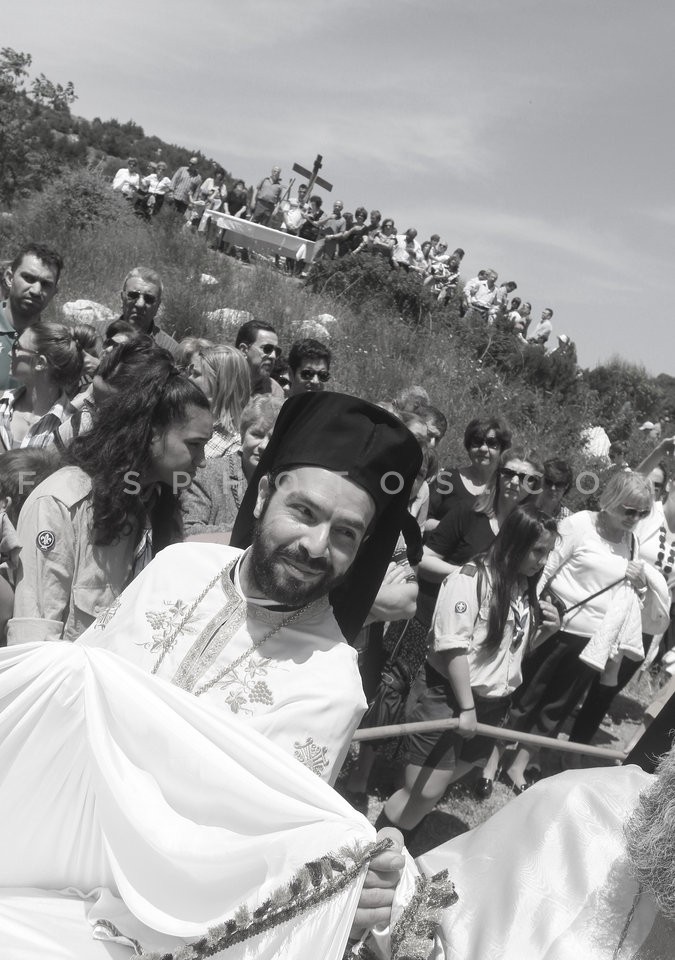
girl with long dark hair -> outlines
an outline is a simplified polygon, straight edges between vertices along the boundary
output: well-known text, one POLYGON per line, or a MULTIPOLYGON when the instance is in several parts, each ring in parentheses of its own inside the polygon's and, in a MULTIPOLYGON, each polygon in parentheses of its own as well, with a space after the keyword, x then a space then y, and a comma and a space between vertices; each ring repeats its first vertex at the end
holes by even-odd
POLYGON ((474 766, 484 766, 482 797, 488 797, 500 756, 486 738, 473 737, 477 722, 500 725, 506 715, 511 694, 520 686, 522 658, 530 645, 541 641, 557 630, 559 623, 554 605, 536 600, 536 584, 556 537, 556 523, 532 505, 520 505, 511 510, 489 550, 450 575, 441 587, 430 634, 430 649, 424 669, 418 674, 410 693, 406 720, 413 722, 458 717, 460 726, 455 730, 409 735, 405 745, 407 757, 404 786, 391 796, 384 807, 384 819, 405 830, 413 828, 437 804, 450 783, 474 766))
POLYGON ((204 447, 213 431, 208 399, 188 378, 180 374, 165 351, 157 353, 155 374, 135 383, 135 389, 115 394, 96 405, 91 431, 74 439, 65 452, 68 464, 37 487, 26 502, 19 518, 18 532, 23 548, 13 619, 9 626, 9 643, 29 639, 76 639, 114 600, 160 549, 183 538, 179 494, 204 462, 204 447))

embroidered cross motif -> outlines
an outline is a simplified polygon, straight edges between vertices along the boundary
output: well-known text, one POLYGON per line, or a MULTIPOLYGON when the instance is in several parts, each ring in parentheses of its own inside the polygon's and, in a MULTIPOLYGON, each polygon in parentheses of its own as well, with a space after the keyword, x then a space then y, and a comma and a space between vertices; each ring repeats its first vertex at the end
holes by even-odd
POLYGON ((312 737, 308 737, 305 743, 294 742, 294 757, 314 773, 318 776, 322 776, 325 769, 329 766, 329 762, 327 758, 327 748, 315 744, 312 737))

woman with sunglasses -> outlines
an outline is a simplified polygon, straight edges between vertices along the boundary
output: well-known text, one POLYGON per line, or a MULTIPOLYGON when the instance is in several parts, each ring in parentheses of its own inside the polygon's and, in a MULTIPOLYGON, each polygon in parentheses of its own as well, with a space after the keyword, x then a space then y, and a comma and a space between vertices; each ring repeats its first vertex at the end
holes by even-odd
POLYGON ((477 722, 499 725, 505 720, 510 694, 520 685, 522 659, 531 641, 547 639, 560 625, 554 605, 536 602, 536 583, 556 538, 556 523, 531 504, 513 508, 488 550, 452 573, 444 582, 437 603, 429 638, 430 650, 424 667, 413 683, 405 719, 410 722, 459 718, 458 730, 413 734, 406 739, 405 783, 384 805, 384 819, 404 830, 411 830, 432 810, 452 781, 462 776, 473 766, 484 766, 479 796, 486 799, 491 793, 501 751, 484 737, 473 737, 477 722))
MULTIPOLYGON (((513 702, 510 726, 544 736, 555 737, 579 701, 585 697, 598 673, 611 684, 610 672, 588 662, 591 639, 604 637, 609 645, 621 636, 621 646, 630 658, 640 660, 643 655, 641 616, 631 619, 631 599, 650 600, 649 594, 658 589, 658 575, 642 561, 634 532, 639 522, 650 514, 654 495, 649 481, 638 473, 619 471, 611 477, 599 498, 599 511, 581 511, 562 520, 559 525, 560 538, 545 567, 542 595, 554 598, 562 613, 560 631, 534 651, 525 668, 525 680, 513 702)), ((531 757, 530 750, 520 748, 506 774, 518 793, 527 787, 525 772, 531 757)))
POLYGON ((77 386, 84 368, 83 349, 73 330, 63 324, 43 322, 25 328, 12 344, 11 376, 22 385, 5 391, 0 398, 0 442, 5 450, 28 446, 45 447, 53 443, 55 431, 75 412, 68 397, 77 386))
MULTIPOLYGON (((675 485, 668 482, 667 459, 657 460, 651 455, 636 469, 649 480, 654 491, 654 503, 651 513, 637 524, 635 533, 640 545, 640 558, 662 574, 669 596, 671 623, 675 609, 675 485)), ((645 667, 644 663, 624 659, 620 665, 616 681, 613 685, 601 684, 599 675, 595 677, 588 694, 572 728, 570 739, 579 742, 590 743, 617 694, 625 687, 640 667, 645 667)), ((645 658, 650 651, 656 631, 645 621, 643 638, 645 658)), ((655 450, 667 457, 675 444, 675 438, 671 437, 655 450)), ((653 657, 649 657, 650 664, 657 664, 659 660, 659 650, 653 657)), ((663 650, 657 636, 656 645, 663 650)), ((669 740, 663 751, 671 745, 669 740)))
POLYGON ((467 466, 456 468, 449 467, 440 471, 430 488, 429 516, 425 528, 427 533, 432 532, 451 507, 460 500, 474 502, 476 498, 485 492, 487 486, 495 475, 501 454, 511 446, 511 432, 503 420, 496 416, 484 419, 476 418, 469 422, 464 432, 464 445, 470 461, 467 466))

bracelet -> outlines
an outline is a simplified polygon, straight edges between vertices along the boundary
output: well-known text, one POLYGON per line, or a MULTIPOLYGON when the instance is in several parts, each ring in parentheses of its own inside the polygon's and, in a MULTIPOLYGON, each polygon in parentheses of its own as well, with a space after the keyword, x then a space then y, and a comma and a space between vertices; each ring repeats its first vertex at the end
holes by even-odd
POLYGON ((460 713, 476 711, 476 709, 475 705, 471 705, 473 706, 466 708, 461 708, 460 706, 460 713))

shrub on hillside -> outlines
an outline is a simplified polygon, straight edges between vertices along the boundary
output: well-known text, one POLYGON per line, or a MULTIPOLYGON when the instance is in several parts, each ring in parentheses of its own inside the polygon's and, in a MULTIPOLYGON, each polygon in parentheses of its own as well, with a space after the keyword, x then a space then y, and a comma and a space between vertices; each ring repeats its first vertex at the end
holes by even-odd
POLYGON ((307 286, 313 293, 324 293, 346 302, 357 312, 374 308, 380 311, 394 313, 407 322, 419 325, 431 324, 434 316, 449 324, 458 313, 455 300, 444 306, 439 305, 430 288, 423 286, 419 273, 394 268, 380 256, 365 252, 333 260, 320 260, 312 267, 307 280, 307 286))

